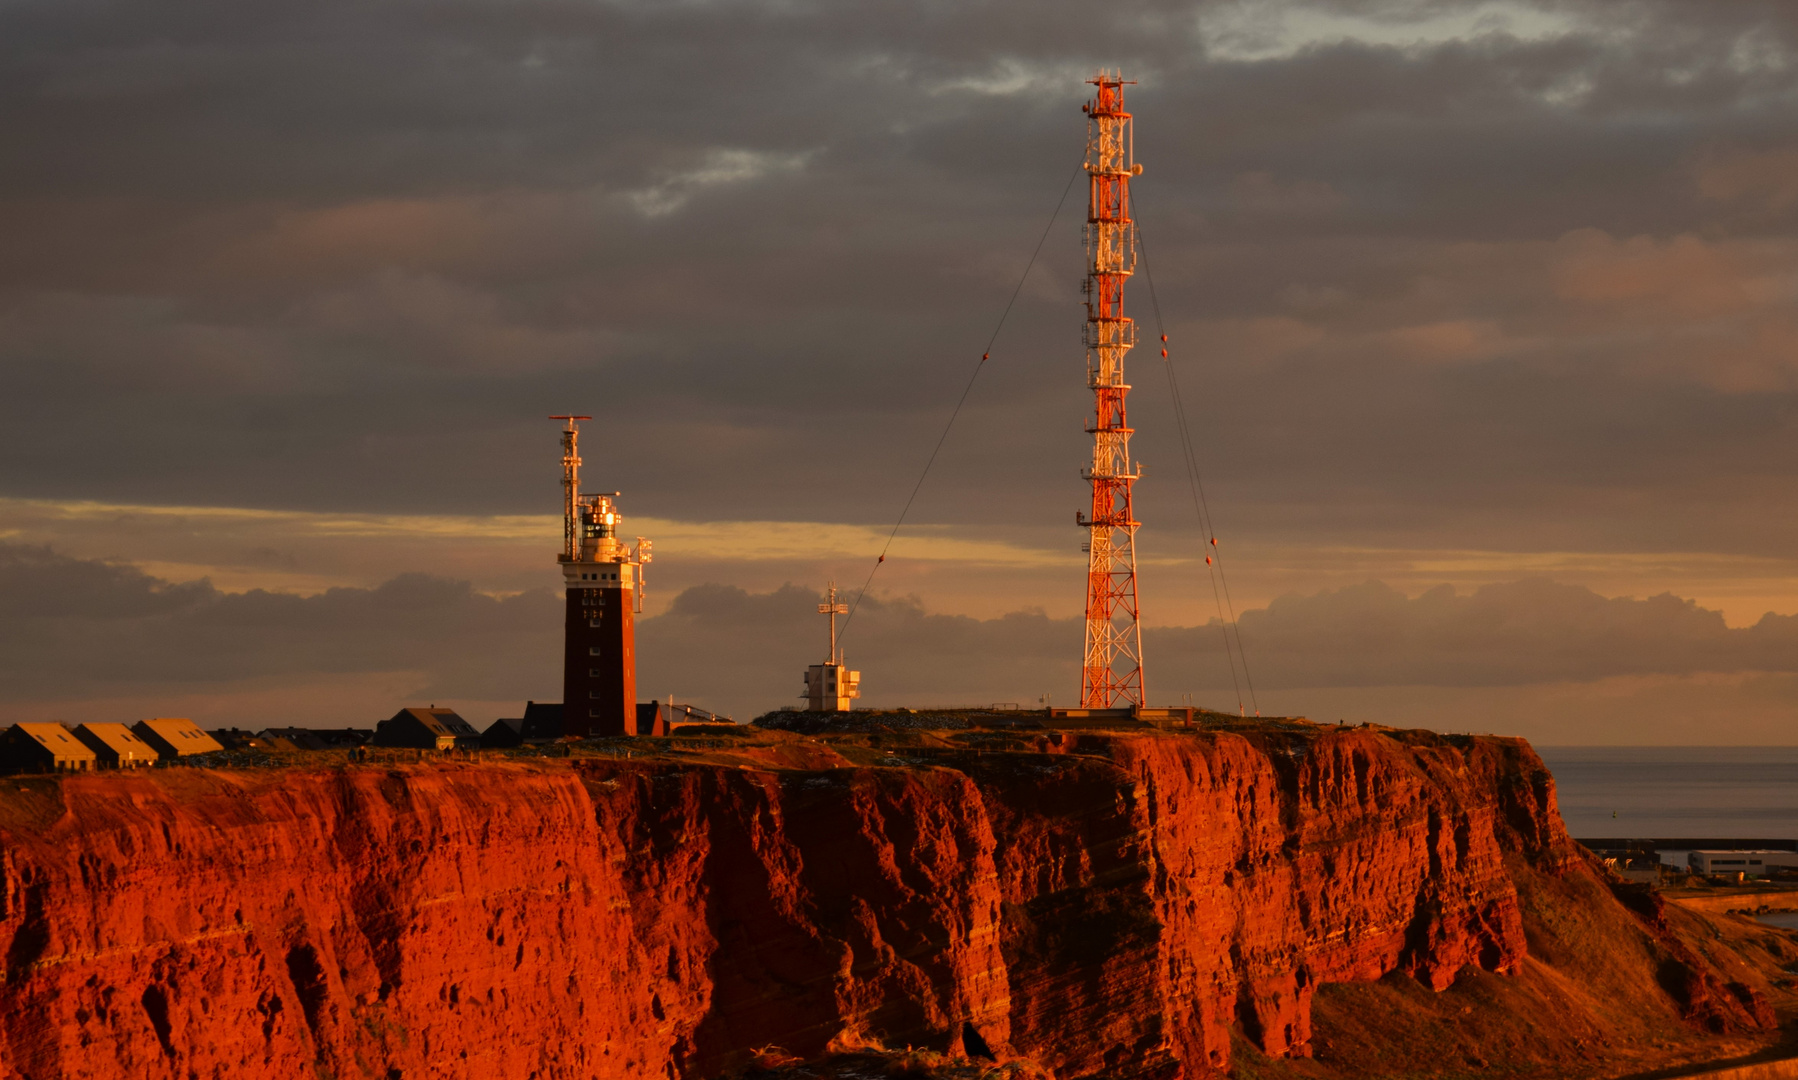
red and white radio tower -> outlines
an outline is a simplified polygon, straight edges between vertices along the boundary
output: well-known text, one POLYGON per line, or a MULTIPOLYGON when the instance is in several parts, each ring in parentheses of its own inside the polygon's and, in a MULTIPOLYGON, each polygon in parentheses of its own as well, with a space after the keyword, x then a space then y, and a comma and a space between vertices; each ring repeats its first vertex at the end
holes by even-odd
POLYGON ((1085 236, 1089 260, 1085 286, 1087 314, 1086 341, 1089 383, 1096 398, 1092 463, 1084 473, 1093 488, 1091 518, 1077 513, 1077 521, 1090 530, 1088 583, 1081 702, 1086 709, 1145 704, 1134 541, 1138 524, 1133 515, 1132 489, 1141 469, 1130 459, 1124 358, 1136 339, 1134 322, 1123 313, 1124 286, 1136 263, 1136 229, 1130 213, 1129 180, 1143 169, 1133 162, 1132 116, 1124 110, 1122 75, 1103 72, 1088 81, 1097 87, 1095 97, 1083 107, 1089 118, 1086 169, 1089 174, 1089 216, 1085 236))

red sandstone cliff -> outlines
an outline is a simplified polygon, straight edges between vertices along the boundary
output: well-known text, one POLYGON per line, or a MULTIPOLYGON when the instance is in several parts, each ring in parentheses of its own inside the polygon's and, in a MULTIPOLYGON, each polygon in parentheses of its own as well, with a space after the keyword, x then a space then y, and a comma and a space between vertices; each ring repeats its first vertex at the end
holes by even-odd
MULTIPOLYGON (((1234 1028, 1258 1055, 1308 1054, 1317 989, 1401 972, 1438 991, 1464 971, 1518 972, 1529 952, 1519 880, 1597 879, 1561 831, 1549 774, 1523 742, 1318 729, 1256 734, 1048 733, 982 750, 981 734, 881 752, 776 734, 705 755, 216 772, 193 770, 0 781, 0 1077, 469 1078, 709 1077, 745 1061, 750 1048, 777 1045, 798 1056, 875 1042, 995 1058, 1028 1057, 1062 1077, 1195 1077, 1230 1064, 1234 1028)), ((1659 991, 1666 1009, 1723 1032, 1771 1021, 1755 990, 1680 944, 1658 908, 1630 914, 1599 889, 1604 915, 1683 967, 1659 991)))

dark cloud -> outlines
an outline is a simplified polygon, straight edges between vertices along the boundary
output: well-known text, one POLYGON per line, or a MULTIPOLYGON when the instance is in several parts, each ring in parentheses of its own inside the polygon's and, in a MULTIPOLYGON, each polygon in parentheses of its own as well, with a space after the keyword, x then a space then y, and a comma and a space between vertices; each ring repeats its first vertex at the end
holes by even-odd
MULTIPOLYGON (((1798 260, 1778 165, 1797 143, 1791 11, 1779 4, 1514 4, 1515 26, 1481 28, 1472 3, 1146 4, 1100 18, 1082 4, 311 4, 282 10, 167 0, 150 4, 18 2, 0 16, 0 229, 0 491, 25 495, 337 509, 519 511, 554 499, 542 414, 572 407, 601 414, 606 472, 658 516, 887 519, 986 336, 1080 149, 1080 75, 1104 62, 1138 72, 1142 210, 1164 308, 1234 520, 1283 541, 1333 526, 1335 542, 1417 539, 1527 549, 1546 543, 1771 551, 1783 542, 1756 509, 1790 484, 1791 336, 1776 289, 1798 260), (1364 23, 1361 40, 1312 27, 1323 10, 1364 23), (1711 504, 1659 534, 1651 526, 1694 494, 1711 504), (1579 266, 1602 279, 1645 279, 1634 292, 1578 287, 1579 266), (1681 306, 1684 286, 1742 303, 1681 306)), ((1078 205, 1063 217, 917 513, 936 521, 1045 521, 1079 500, 1078 205)), ((1137 361, 1147 514, 1174 498, 1168 406, 1145 357, 1137 361)))
MULTIPOLYGON (((1268 608, 1243 612, 1241 623, 1253 688, 1302 702, 1304 689, 1406 686, 1483 688, 1593 682, 1627 676, 1798 672, 1798 617, 1769 614, 1749 628, 1728 628, 1720 614, 1674 596, 1607 598, 1582 587, 1525 579, 1461 594, 1443 585, 1413 598, 1379 582, 1275 600, 1268 608)), ((869 701, 888 705, 978 703, 985 699, 1033 702, 1047 691, 1057 704, 1071 704, 1076 698, 1082 631, 1081 621, 1022 612, 991 620, 930 614, 914 601, 868 601, 845 639, 852 665, 863 668, 869 701)), ((703 586, 684 591, 667 614, 644 623, 641 639, 648 694, 657 678, 709 700, 739 700, 748 690, 771 699, 798 697, 800 664, 821 660, 825 642, 814 590, 790 587, 761 595, 723 586, 703 586)), ((1151 699, 1167 704, 1192 693, 1215 707, 1232 707, 1235 689, 1221 631, 1215 622, 1206 627, 1153 627, 1143 631, 1151 699)))
MULTIPOLYGON (((990 704, 1002 700, 1029 705, 1046 692, 1060 705, 1071 702, 1078 679, 1081 623, 1024 611, 989 620, 928 613, 917 600, 867 597, 846 626, 843 641, 849 666, 865 670, 866 703, 890 705, 990 704)), ((799 700, 805 665, 822 662, 828 650, 825 622, 817 613, 818 591, 790 585, 764 594, 727 586, 707 585, 684 590, 666 613, 643 622, 639 637, 641 695, 693 697, 745 715, 799 700)))
MULTIPOLYGON (((82 699, 155 689, 295 685, 320 677, 402 671, 418 699, 545 700, 559 696, 561 601, 545 590, 495 600, 458 581, 407 574, 370 589, 339 588, 314 596, 218 592, 208 584, 171 585, 129 568, 63 556, 47 549, 1 544, 0 697, 9 702, 82 699)), ((1579 587, 1528 579, 1459 595, 1446 585, 1412 598, 1379 583, 1280 599, 1241 618, 1256 690, 1303 704, 1306 690, 1376 687, 1502 688, 1554 683, 1591 683, 1616 677, 1798 672, 1798 617, 1768 615, 1751 628, 1729 629, 1719 614, 1668 594, 1643 600, 1603 597, 1579 587)), ((987 620, 929 613, 917 600, 868 597, 844 630, 848 660, 865 673, 866 705, 931 705, 1075 702, 1082 623, 1025 611, 987 620)), ((706 584, 682 591, 667 612, 639 623, 639 697, 694 701, 744 718, 798 699, 803 668, 824 658, 825 632, 814 590, 790 585, 766 593, 706 584)), ((1228 708, 1234 695, 1219 628, 1212 626, 1145 631, 1152 700, 1172 703, 1190 692, 1202 703, 1228 708)))
MULTIPOLYGON (((1305 596, 1281 597, 1264 609, 1245 612, 1240 623, 1254 674, 1269 688, 1399 686, 1495 687, 1557 682, 1585 682, 1632 675, 1798 671, 1798 617, 1768 614, 1750 628, 1728 628, 1721 614, 1670 594, 1641 599, 1604 597, 1582 587, 1535 579, 1482 587, 1465 596, 1444 585, 1412 598, 1379 582, 1305 596)), ((1149 640, 1171 661, 1213 650, 1217 631, 1213 628, 1155 630, 1149 640)))
MULTIPOLYGON (((62 557, 46 547, 33 547, 0 542, 0 620, 16 628, 37 620, 76 619, 135 619, 168 615, 217 598, 208 583, 172 584, 154 578, 131 566, 62 557)), ((30 633, 19 633, 20 642, 30 640, 30 633)))
POLYGON ((250 681, 296 684, 321 676, 399 671, 416 673, 417 693, 471 698, 550 697, 559 685, 559 601, 542 591, 499 600, 474 592, 468 584, 415 574, 397 577, 373 589, 339 588, 309 597, 265 592, 221 593, 205 582, 173 585, 127 567, 65 557, 48 549, 0 543, 0 657, 0 694, 10 701, 73 700, 166 687, 217 688, 250 681))

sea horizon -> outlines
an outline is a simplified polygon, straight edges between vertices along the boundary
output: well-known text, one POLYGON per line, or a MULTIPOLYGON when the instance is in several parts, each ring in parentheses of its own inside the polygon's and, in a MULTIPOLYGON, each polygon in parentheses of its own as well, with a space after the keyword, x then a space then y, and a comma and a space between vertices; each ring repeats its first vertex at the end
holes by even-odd
POLYGON ((1717 838, 1784 840, 1798 838, 1798 746, 1558 746, 1537 744, 1535 748, 1555 777, 1561 814, 1569 833, 1574 837, 1717 838))

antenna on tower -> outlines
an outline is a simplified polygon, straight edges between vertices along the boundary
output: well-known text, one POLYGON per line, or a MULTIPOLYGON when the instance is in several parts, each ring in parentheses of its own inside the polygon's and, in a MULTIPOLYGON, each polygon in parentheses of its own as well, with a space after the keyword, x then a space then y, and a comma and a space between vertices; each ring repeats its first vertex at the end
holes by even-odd
POLYGON ((848 605, 837 602, 837 591, 832 580, 828 586, 826 602, 818 606, 818 613, 829 615, 829 649, 826 660, 827 664, 841 665, 843 662, 838 644, 836 616, 840 614, 846 615, 849 610, 848 605))
POLYGON ((1089 529, 1089 564, 1081 696, 1082 707, 1099 708, 1145 704, 1134 541, 1139 522, 1133 516, 1133 485, 1142 470, 1130 457, 1124 358, 1136 341, 1135 322, 1124 314, 1124 287, 1136 265, 1136 227, 1131 215, 1129 181, 1143 170, 1133 162, 1133 118, 1124 109, 1123 87, 1135 83, 1104 70, 1088 81, 1097 88, 1093 99, 1082 107, 1089 117, 1086 168, 1089 178, 1089 217, 1085 235, 1088 263, 1085 286, 1087 318, 1085 338, 1089 386, 1095 394, 1092 462, 1083 473, 1092 487, 1090 519, 1077 512, 1077 523, 1089 529))
POLYGON ((582 462, 578 452, 578 421, 591 420, 591 416, 559 415, 548 418, 567 422, 562 433, 565 530, 563 562, 571 562, 579 559, 581 536, 581 515, 579 491, 579 469, 582 462))

